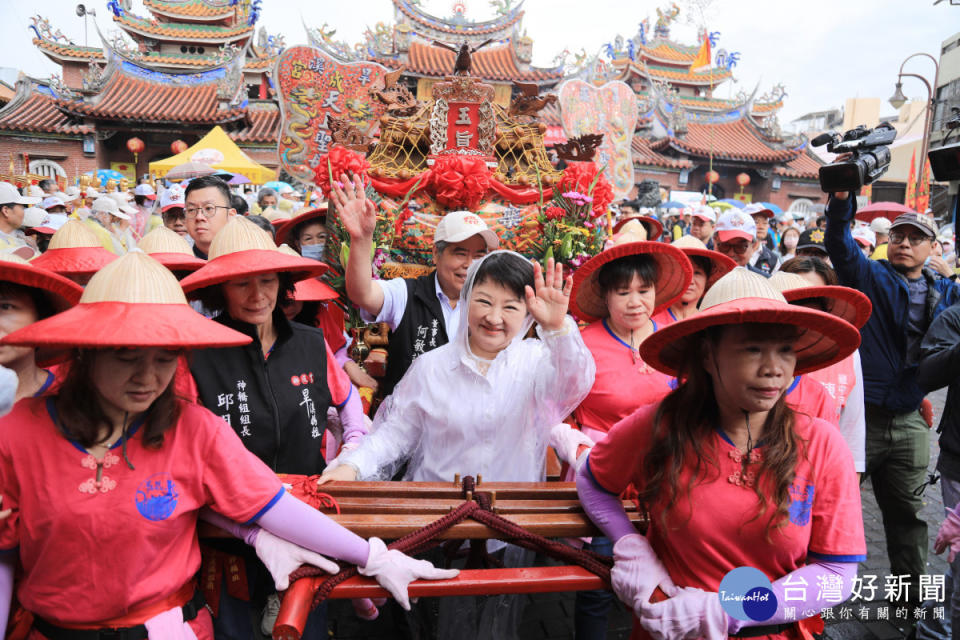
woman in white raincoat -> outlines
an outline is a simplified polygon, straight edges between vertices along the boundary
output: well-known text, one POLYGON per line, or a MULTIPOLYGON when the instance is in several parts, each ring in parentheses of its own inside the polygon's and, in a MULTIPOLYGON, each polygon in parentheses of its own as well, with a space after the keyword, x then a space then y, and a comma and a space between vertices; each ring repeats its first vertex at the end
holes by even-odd
MULTIPOLYGON (((405 481, 453 481, 455 474, 481 476, 488 481, 542 481, 545 476, 544 462, 547 444, 574 453, 584 437, 568 426, 561 434, 555 427, 582 401, 594 383, 595 364, 572 318, 567 315, 572 278, 563 279, 562 267, 548 260, 545 278, 540 266, 511 251, 494 251, 471 265, 459 300, 467 311, 468 332, 459 332, 456 340, 419 356, 377 414, 372 431, 357 449, 341 454, 320 479, 320 485, 331 480, 387 480, 406 461, 405 481), (535 321, 539 339, 523 339, 535 321)), ((516 597, 504 596, 493 598, 449 598, 442 600, 438 629, 440 638, 515 637, 522 608, 516 597)), ((505 555, 505 566, 518 566, 532 553, 510 546, 497 552, 505 555)), ((487 548, 503 547, 495 542, 487 548)))

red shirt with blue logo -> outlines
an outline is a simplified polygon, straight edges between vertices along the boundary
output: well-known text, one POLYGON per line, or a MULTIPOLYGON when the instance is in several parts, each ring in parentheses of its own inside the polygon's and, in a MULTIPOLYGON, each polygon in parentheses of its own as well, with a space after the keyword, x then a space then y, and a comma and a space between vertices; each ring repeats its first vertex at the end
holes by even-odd
MULTIPOLYGON (((788 519, 783 527, 770 529, 768 522, 775 507, 769 496, 763 501, 767 511, 755 518, 759 512, 755 484, 770 487, 750 467, 742 468, 744 455, 719 428, 711 430, 704 443, 704 469, 688 495, 685 491, 697 463, 689 458, 679 477, 679 499, 667 513, 665 529, 660 518, 666 506, 665 497, 648 506, 652 518, 647 537, 675 583, 716 592, 725 573, 742 565, 757 568, 773 581, 812 561, 859 562, 865 559, 866 550, 859 489, 852 456, 837 428, 825 421, 797 413, 794 428, 797 436, 807 444, 802 445, 791 489, 788 519)), ((652 438, 654 415, 659 405, 645 406, 620 422, 589 452, 588 465, 593 477, 605 490, 618 495, 631 483, 642 489, 650 473, 642 464, 652 438)), ((751 452, 755 463, 761 460, 765 449, 762 442, 751 452)))
POLYGON ((133 424, 125 452, 134 469, 124 461, 122 442, 115 444, 99 462, 78 443, 67 439, 55 425, 56 413, 52 396, 21 400, 10 414, 0 419, 0 486, 4 508, 12 508, 12 514, 0 523, 0 550, 18 554, 24 570, 16 595, 26 609, 55 623, 86 624, 114 618, 169 597, 194 577, 201 563, 196 531, 198 510, 205 505, 238 522, 254 522, 284 493, 278 477, 244 447, 238 436, 223 420, 198 405, 180 402, 180 419, 165 435, 160 448, 144 447, 138 423, 133 424))

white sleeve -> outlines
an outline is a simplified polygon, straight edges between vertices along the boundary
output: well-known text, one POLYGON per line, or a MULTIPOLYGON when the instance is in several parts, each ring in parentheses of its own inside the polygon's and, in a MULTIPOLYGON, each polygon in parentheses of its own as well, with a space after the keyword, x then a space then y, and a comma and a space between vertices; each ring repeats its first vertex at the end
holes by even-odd
POLYGON ((596 367, 591 353, 583 341, 578 327, 572 317, 567 315, 561 329, 555 332, 547 332, 537 325, 537 332, 546 347, 547 355, 538 367, 536 374, 536 396, 541 406, 546 408, 547 412, 546 416, 550 426, 562 421, 577 407, 588 394, 594 383, 596 367))
POLYGON ((846 404, 840 416, 839 427, 841 433, 851 451, 855 465, 855 470, 861 473, 865 471, 865 410, 864 405, 863 376, 859 349, 854 354, 854 373, 856 380, 848 395, 846 404))
POLYGON ((375 322, 386 322, 391 330, 395 330, 402 319, 407 303, 408 296, 405 278, 394 278, 387 280, 374 280, 374 286, 380 286, 384 296, 384 301, 379 314, 375 317, 361 309, 360 314, 363 320, 368 323, 375 322))
POLYGON ((356 449, 342 452, 337 459, 338 463, 353 466, 357 471, 357 480, 389 480, 400 467, 419 447, 425 417, 418 399, 428 388, 427 372, 429 367, 423 365, 422 358, 417 358, 390 395, 385 399, 378 410, 369 433, 366 434, 356 449))

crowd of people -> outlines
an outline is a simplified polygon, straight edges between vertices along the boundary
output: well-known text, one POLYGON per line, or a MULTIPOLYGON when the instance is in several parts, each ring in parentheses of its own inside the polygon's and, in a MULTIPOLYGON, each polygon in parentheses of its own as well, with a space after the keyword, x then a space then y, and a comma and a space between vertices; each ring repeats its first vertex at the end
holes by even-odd
MULTIPOLYGON (((617 597, 634 612, 636 638, 812 637, 818 620, 794 611, 815 611, 849 597, 866 551, 859 486, 870 481, 882 513, 892 575, 908 576, 911 602, 919 608, 929 528, 920 513, 929 463, 931 419, 923 413, 925 394, 948 385, 938 466, 946 511, 936 550, 951 548, 952 581, 960 581, 960 516, 952 508, 960 501, 959 310, 953 245, 926 212, 858 223, 856 197, 831 193, 822 215, 776 214, 762 204, 722 208, 705 204, 660 219, 631 201, 622 203, 604 249, 571 272, 551 258, 542 264, 501 248, 497 234, 474 211, 447 212, 433 231, 433 271, 417 278, 374 278, 372 252, 377 213, 359 176, 334 181, 329 204, 301 204, 292 189, 241 194, 215 175, 155 190, 147 182, 122 191, 0 184, 0 409, 0 623, 21 639, 104 638, 122 628, 127 638, 251 639, 272 629, 291 570, 306 563, 335 574, 340 560, 377 579, 403 609, 411 638, 516 638, 524 601, 512 595, 409 600, 406 587, 414 579, 451 579, 463 565, 434 552, 415 559, 349 532, 288 493, 277 474, 316 476, 318 485, 359 480, 451 481, 457 474, 514 482, 543 481, 548 450, 553 449, 601 535, 576 543, 614 559, 610 591, 578 592, 574 617, 577 639, 605 638, 610 607, 617 597), (377 380, 348 356, 351 341, 335 290, 322 280, 330 205, 349 238, 344 291, 365 322, 386 323, 390 330, 386 374, 377 380), (723 607, 717 590, 728 572, 747 565, 769 577, 777 604, 764 619, 741 620, 723 607), (634 499, 649 515, 647 532, 638 532, 624 510, 624 499, 634 499), (800 602, 783 597, 788 587, 827 579, 836 590, 810 588, 800 602), (200 520, 222 528, 232 537, 197 541, 200 520), (366 416, 371 391, 383 402, 366 416)), ((530 566, 532 552, 492 539, 486 550, 506 567, 530 566)), ((312 611, 303 638, 328 638, 326 607, 312 611)), ((357 599, 355 615, 372 620, 383 603, 357 599)), ((960 617, 960 585, 949 584, 949 610, 960 617)))

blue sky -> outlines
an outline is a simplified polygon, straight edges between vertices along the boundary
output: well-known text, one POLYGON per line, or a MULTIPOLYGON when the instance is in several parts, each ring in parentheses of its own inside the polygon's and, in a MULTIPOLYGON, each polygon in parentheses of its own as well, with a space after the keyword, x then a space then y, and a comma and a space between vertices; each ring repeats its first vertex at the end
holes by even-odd
MULTIPOLYGON (((721 97, 752 90, 759 82, 761 94, 777 83, 784 83, 788 95, 780 120, 786 130, 790 120, 806 112, 842 105, 845 97, 880 97, 885 101, 892 94, 899 64, 910 54, 921 50, 939 57, 940 42, 960 30, 960 9, 945 1, 935 7, 932 0, 806 0, 800 3, 777 0, 687 0, 679 3, 687 15, 703 16, 710 31, 720 31, 720 47, 740 52, 740 64, 733 70, 737 83, 728 82, 717 91, 721 97)), ((655 22, 656 8, 668 6, 669 1, 579 0, 526 0, 524 24, 534 41, 534 63, 547 67, 562 49, 595 51, 618 34, 631 38, 639 22, 648 16, 655 22)), ((360 40, 366 26, 393 19, 391 0, 264 0, 261 22, 272 33, 284 33, 288 45, 305 44, 306 38, 300 19, 317 26, 325 22, 337 28, 337 37, 352 43, 360 40)), ((42 0, 32 3, 21 0, 0 0, 0 39, 5 45, 0 56, 0 66, 19 68, 30 75, 47 76, 58 68, 32 45, 29 17, 37 10, 78 44, 84 41, 84 22, 73 13, 77 0, 42 0)), ((488 0, 466 0, 467 16, 480 20, 493 16, 488 0)), ((673 39, 693 45, 697 28, 681 18, 672 31, 673 39)), ((86 0, 86 5, 97 10, 99 26, 106 32, 114 28, 104 0, 86 0)), ((453 1, 423 0, 424 9, 436 15, 450 15, 453 1)), ((926 98, 926 91, 918 80, 906 79, 903 90, 910 98, 926 98)), ((933 64, 916 58, 906 68, 933 78, 933 64)), ((133 0, 134 13, 147 14, 139 0, 133 0)), ((100 44, 92 27, 89 32, 90 45, 100 44)))

